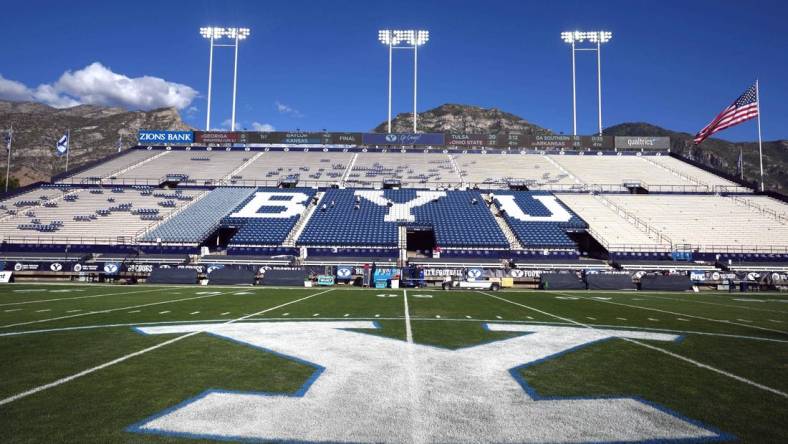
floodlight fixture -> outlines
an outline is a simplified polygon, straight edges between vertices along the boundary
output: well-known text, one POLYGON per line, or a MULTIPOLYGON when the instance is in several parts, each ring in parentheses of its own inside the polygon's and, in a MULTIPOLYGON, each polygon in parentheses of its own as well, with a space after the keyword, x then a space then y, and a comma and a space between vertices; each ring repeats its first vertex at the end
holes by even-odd
POLYGON ((573 109, 573 135, 577 135, 577 125, 576 88, 576 71, 575 52, 578 50, 585 50, 596 51, 597 55, 598 112, 598 135, 602 135, 601 75, 601 44, 609 42, 612 38, 612 32, 608 31, 595 31, 585 32, 576 30, 561 32, 561 39, 566 43, 571 44, 572 56, 572 87, 573 109), (576 48, 576 44, 586 42, 595 44, 596 48, 576 48))
POLYGON ((228 28, 209 26, 200 28, 200 34, 202 37, 210 40, 209 70, 208 83, 208 91, 206 117, 206 130, 210 130, 210 122, 212 82, 213 48, 216 46, 233 46, 235 51, 234 58, 233 91, 231 129, 235 130, 236 99, 237 85, 237 74, 238 52, 239 41, 244 40, 250 36, 250 28, 240 28, 232 27, 228 28), (213 42, 224 37, 234 40, 233 45, 219 44, 213 42))
POLYGON ((429 30, 378 30, 378 40, 389 48, 389 61, 388 102, 388 131, 390 134, 392 130, 391 126, 392 116, 391 106, 392 102, 392 57, 393 49, 412 49, 414 52, 414 87, 413 91, 414 97, 413 128, 413 132, 417 133, 417 77, 418 55, 418 47, 427 43, 429 39, 429 30))

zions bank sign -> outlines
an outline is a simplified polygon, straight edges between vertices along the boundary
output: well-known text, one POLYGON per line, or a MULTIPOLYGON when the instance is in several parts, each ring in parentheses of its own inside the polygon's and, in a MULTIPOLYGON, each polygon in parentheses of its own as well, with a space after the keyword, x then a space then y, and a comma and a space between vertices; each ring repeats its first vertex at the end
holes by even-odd
POLYGON ((138 140, 140 144, 190 144, 194 142, 193 132, 189 131, 156 131, 140 130, 138 133, 138 140))

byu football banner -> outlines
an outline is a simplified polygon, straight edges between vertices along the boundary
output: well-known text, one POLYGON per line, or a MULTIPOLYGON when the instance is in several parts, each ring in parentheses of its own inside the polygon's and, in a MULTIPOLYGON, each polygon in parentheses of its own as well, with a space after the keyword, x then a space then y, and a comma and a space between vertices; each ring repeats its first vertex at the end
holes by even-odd
POLYGON ((211 389, 127 428, 131 432, 226 440, 318 442, 383 442, 387 443, 430 442, 474 443, 483 442, 656 442, 666 440, 714 440, 725 436, 645 400, 629 397, 562 398, 540 396, 520 375, 519 369, 606 339, 627 338, 655 341, 676 341, 677 335, 649 332, 515 324, 486 324, 491 331, 522 332, 521 336, 455 350, 443 349, 349 330, 378 328, 376 323, 367 321, 321 322, 284 322, 201 324, 138 327, 143 334, 176 334, 203 332, 273 353, 314 368, 314 373, 293 393, 243 392, 211 389))

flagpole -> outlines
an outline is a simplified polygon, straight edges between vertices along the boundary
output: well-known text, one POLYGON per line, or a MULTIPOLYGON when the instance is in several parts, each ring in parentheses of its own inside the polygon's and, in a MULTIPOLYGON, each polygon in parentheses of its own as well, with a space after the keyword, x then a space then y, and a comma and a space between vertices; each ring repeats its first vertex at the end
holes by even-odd
POLYGON ((740 174, 740 178, 743 182, 744 178, 744 174, 743 169, 744 168, 743 161, 743 147, 740 146, 739 166, 740 174))
POLYGON ((66 163, 65 170, 67 173, 68 169, 69 159, 69 155, 71 147, 70 130, 70 129, 67 130, 66 157, 66 163))
POLYGON ((757 113, 758 142, 759 146, 760 169, 761 183, 761 191, 764 192, 765 190, 764 178, 763 163, 762 145, 761 128, 761 115, 760 104, 759 85, 759 81, 757 78, 755 83, 756 87, 757 113))
POLYGON ((10 128, 9 138, 7 146, 7 168, 6 173, 5 190, 6 194, 8 191, 9 183, 10 167, 11 147, 13 139, 13 124, 10 128))

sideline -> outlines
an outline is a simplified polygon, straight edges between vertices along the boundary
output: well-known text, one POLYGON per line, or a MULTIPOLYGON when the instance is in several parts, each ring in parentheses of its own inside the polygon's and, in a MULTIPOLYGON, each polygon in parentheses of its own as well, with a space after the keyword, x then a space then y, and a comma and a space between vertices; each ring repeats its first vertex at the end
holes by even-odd
POLYGON ((133 291, 117 293, 106 293, 97 295, 93 295, 79 296, 67 298, 59 298, 40 300, 5 303, 0 304, 0 307, 6 306, 39 303, 57 301, 71 300, 91 298, 95 298, 109 296, 116 296, 120 295, 140 293, 156 291, 160 291, 160 289, 152 289, 133 291))

